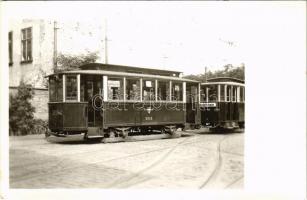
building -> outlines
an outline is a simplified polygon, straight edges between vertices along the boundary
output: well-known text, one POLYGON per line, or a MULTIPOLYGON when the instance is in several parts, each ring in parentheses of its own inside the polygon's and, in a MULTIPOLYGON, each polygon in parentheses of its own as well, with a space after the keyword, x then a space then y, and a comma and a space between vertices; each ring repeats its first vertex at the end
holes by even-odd
POLYGON ((48 111, 47 113, 48 91, 44 75, 52 72, 53 67, 53 63, 54 35, 53 24, 51 21, 47 22, 43 20, 24 20, 20 21, 12 21, 9 24, 9 31, 8 35, 9 43, 9 83, 10 93, 16 94, 17 88, 22 80, 33 87, 35 93, 32 103, 36 109, 35 116, 36 118, 47 119, 48 111))
POLYGON ((9 83, 10 93, 16 93, 17 89, 21 80, 33 87, 35 94, 32 103, 36 109, 34 116, 41 119, 48 119, 48 106, 47 108, 48 97, 47 80, 44 75, 52 73, 54 68, 54 59, 58 53, 79 55, 88 52, 98 51, 101 55, 103 52, 105 34, 103 30, 103 22, 99 25, 86 22, 73 22, 69 21, 57 22, 51 20, 29 19, 25 19, 18 21, 16 20, 10 21, 9 26, 8 38, 9 62, 9 83))

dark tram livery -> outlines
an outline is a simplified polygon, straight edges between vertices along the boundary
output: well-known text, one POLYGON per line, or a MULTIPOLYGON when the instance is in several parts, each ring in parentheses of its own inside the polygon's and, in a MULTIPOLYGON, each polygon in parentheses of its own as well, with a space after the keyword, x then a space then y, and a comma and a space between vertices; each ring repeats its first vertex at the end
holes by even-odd
POLYGON ((175 134, 178 129, 183 129, 188 125, 199 127, 201 124, 198 98, 200 83, 196 81, 182 78, 180 72, 174 71, 132 67, 116 65, 94 63, 81 66, 79 70, 65 71, 49 75, 49 128, 48 135, 63 136, 83 134, 85 138, 97 137, 104 138, 112 138, 119 137, 124 138, 130 135, 152 132, 175 134))
POLYGON ((245 92, 244 81, 239 79, 223 77, 219 78, 208 79, 206 83, 201 83, 200 95, 200 99, 201 121, 203 126, 209 127, 212 131, 229 129, 244 128, 244 110, 245 92))

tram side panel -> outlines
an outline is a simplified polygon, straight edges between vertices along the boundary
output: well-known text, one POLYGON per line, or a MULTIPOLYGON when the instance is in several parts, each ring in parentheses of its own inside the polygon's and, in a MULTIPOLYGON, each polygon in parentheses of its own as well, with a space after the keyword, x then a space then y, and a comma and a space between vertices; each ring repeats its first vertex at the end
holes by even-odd
POLYGON ((184 126, 185 122, 185 118, 184 103, 150 103, 152 104, 146 103, 142 104, 138 103, 129 103, 125 102, 127 103, 122 103, 117 105, 117 109, 112 108, 107 106, 104 112, 104 121, 103 128, 118 127, 141 126, 152 126, 171 125, 175 125, 184 126))
POLYGON ((240 128, 244 128, 245 124, 245 103, 239 103, 238 108, 239 118, 238 116, 239 120, 239 124, 240 128))
POLYGON ((236 128, 242 124, 244 124, 244 103, 230 102, 217 102, 215 107, 206 107, 202 104, 201 111, 201 120, 203 125, 209 127, 215 127, 232 128, 236 128))
POLYGON ((79 133, 83 131, 87 131, 87 103, 78 102, 70 103, 67 102, 63 103, 49 103, 49 129, 54 132, 59 132, 57 133, 68 131, 71 133, 79 133))

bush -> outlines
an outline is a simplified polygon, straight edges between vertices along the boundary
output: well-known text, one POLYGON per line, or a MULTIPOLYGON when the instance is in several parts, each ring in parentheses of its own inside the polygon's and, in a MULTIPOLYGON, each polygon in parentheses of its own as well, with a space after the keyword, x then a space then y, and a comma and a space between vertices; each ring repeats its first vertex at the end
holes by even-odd
POLYGON ((33 130, 30 131, 29 134, 45 134, 48 129, 48 122, 41 119, 34 119, 34 126, 33 130))
POLYGON ((12 135, 26 135, 31 133, 34 129, 35 124, 34 115, 35 108, 32 106, 30 101, 33 97, 34 93, 30 86, 25 84, 24 82, 21 82, 16 95, 14 95, 10 94, 9 109, 9 134, 12 135))

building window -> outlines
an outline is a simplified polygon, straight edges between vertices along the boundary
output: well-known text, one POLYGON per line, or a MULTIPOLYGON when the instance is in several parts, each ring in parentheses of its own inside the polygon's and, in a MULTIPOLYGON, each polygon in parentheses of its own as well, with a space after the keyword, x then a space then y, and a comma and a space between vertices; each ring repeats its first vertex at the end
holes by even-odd
POLYGON ((22 62, 28 62, 32 61, 32 29, 31 27, 29 28, 22 29, 21 33, 22 35, 21 42, 22 58, 22 62))
POLYGON ((10 67, 13 63, 13 32, 9 32, 8 37, 9 45, 8 49, 9 47, 9 65, 10 67))

